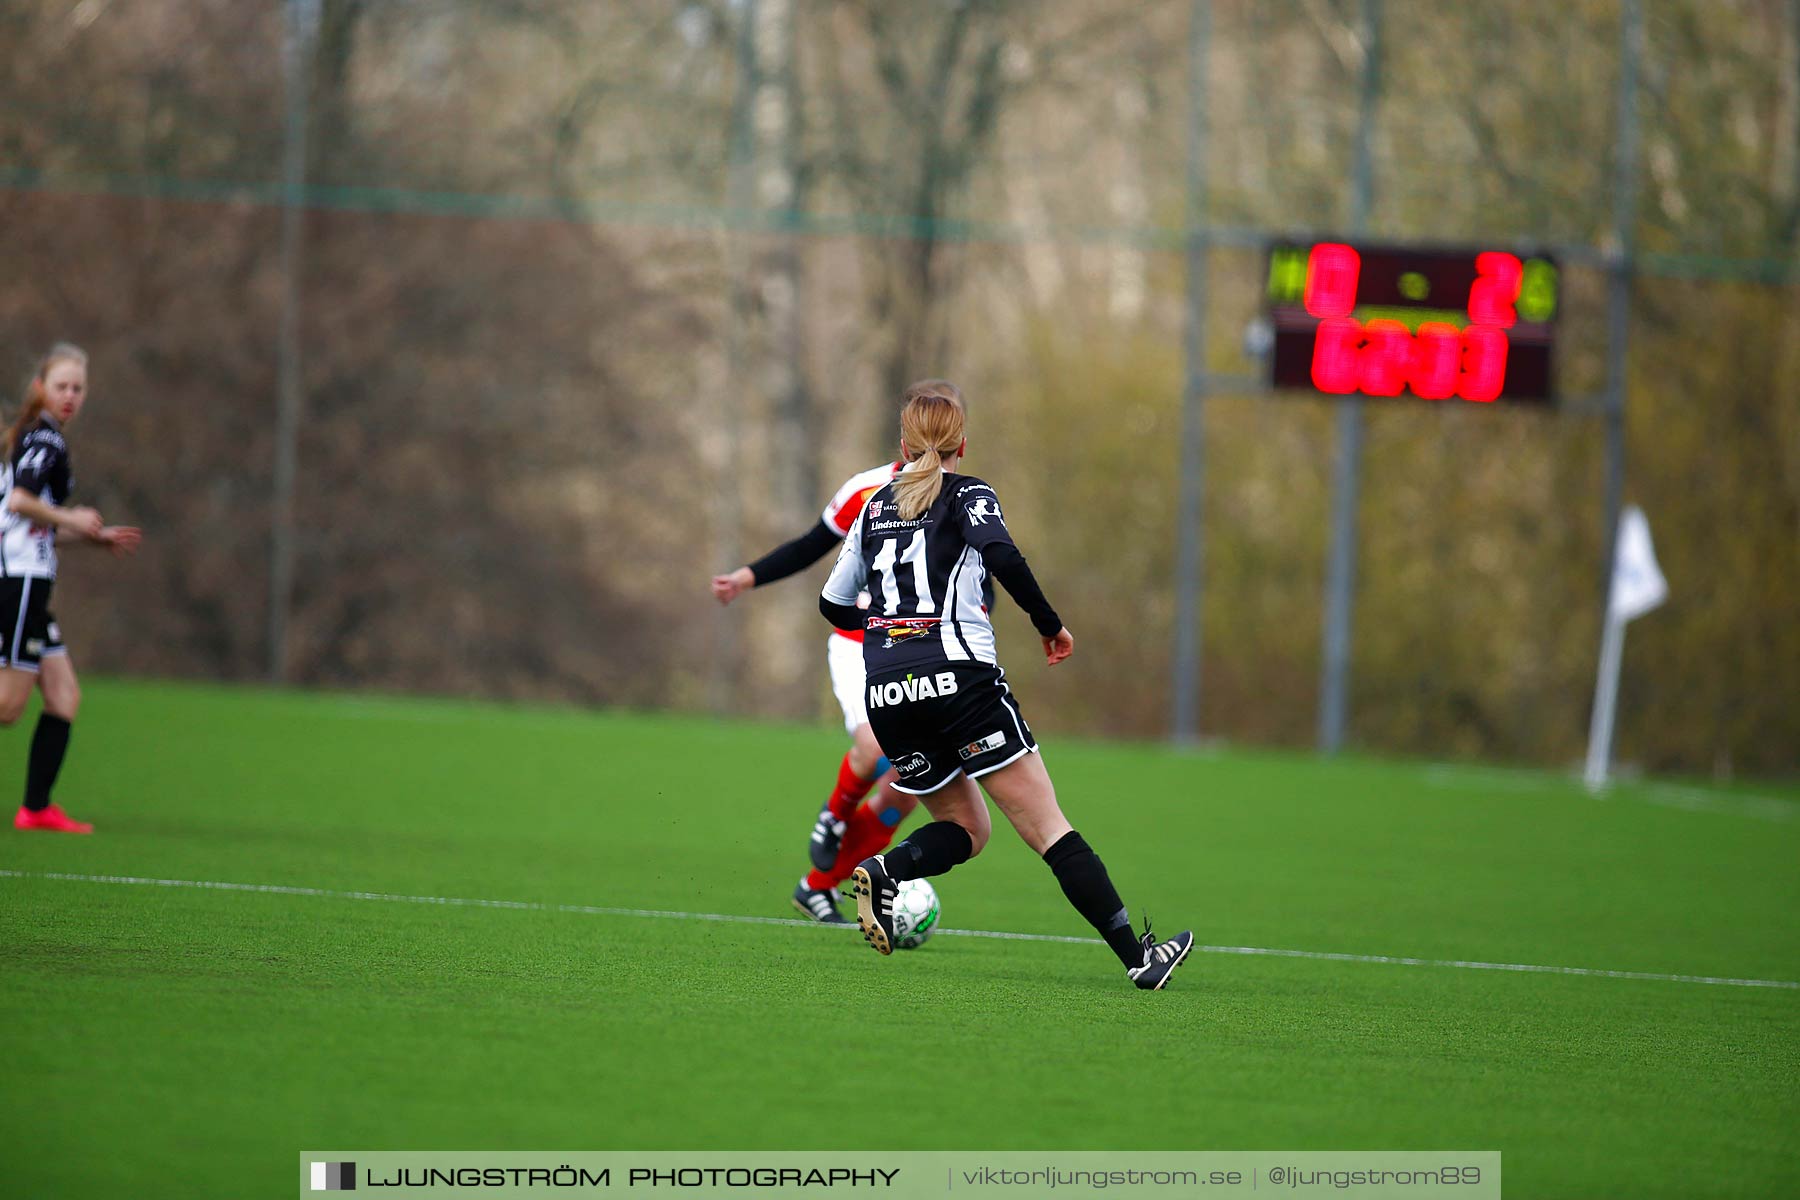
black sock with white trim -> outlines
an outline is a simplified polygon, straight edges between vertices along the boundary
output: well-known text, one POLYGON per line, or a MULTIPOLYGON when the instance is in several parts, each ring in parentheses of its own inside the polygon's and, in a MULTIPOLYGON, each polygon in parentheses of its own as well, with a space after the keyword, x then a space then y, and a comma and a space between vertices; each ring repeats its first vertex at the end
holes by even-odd
POLYGON ((1143 965, 1144 953, 1141 942, 1132 932, 1129 915, 1102 862, 1078 832, 1070 831, 1044 852, 1044 857, 1070 902, 1104 939, 1127 970, 1143 965))
POLYGON ((905 880, 942 875, 970 858, 973 852, 972 838, 960 824, 948 821, 937 821, 918 828, 905 840, 882 855, 883 866, 890 878, 897 883, 905 880))

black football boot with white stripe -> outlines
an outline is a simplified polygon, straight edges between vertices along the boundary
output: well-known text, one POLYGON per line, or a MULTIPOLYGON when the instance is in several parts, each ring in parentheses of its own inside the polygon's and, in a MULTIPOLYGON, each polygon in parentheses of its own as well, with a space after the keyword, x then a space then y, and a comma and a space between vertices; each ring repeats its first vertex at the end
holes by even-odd
POLYGON ((792 903, 801 914, 815 921, 826 924, 850 924, 838 909, 835 892, 827 890, 809 888, 804 877, 793 892, 792 903))
POLYGON ((814 868, 822 872, 829 872, 835 864, 847 826, 847 822, 837 819, 827 807, 821 810, 811 833, 809 844, 809 857, 814 868))
POLYGON ((794 891, 794 906, 804 918, 814 919, 820 925, 851 925, 837 909, 837 893, 806 886, 806 880, 802 880, 794 891))
POLYGON ((1167 941, 1158 943, 1147 925, 1142 940, 1144 959, 1140 967, 1127 969, 1128 976, 1139 989, 1158 990, 1162 989, 1175 969, 1183 962, 1192 949, 1194 939, 1191 931, 1183 931, 1167 941))
POLYGON ((882 856, 878 855, 864 860, 854 871, 851 877, 858 908, 858 924, 866 940, 882 955, 892 955, 895 944, 894 908, 898 887, 886 872, 882 856))

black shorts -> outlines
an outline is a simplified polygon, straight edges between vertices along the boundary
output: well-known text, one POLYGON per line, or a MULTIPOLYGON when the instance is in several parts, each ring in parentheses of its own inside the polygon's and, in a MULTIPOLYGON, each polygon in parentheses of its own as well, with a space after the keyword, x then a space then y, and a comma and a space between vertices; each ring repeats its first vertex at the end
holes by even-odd
POLYGON ((0 667, 37 672, 43 657, 66 653, 58 625, 48 606, 54 580, 46 578, 7 576, 0 578, 0 667))
POLYGON ((885 674, 867 680, 868 719, 876 737, 898 775, 896 790, 917 795, 934 793, 963 773, 976 778, 1003 767, 1038 747, 998 667, 979 663, 945 664, 939 666, 885 674))

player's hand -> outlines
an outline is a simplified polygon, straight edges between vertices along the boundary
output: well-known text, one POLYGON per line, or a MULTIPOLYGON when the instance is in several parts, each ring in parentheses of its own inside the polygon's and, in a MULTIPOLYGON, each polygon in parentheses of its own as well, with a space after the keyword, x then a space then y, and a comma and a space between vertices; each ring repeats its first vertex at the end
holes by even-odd
POLYGON ((713 577, 711 587, 715 599, 722 605, 728 605, 743 592, 751 589, 755 584, 755 576, 746 565, 730 573, 713 577))
POLYGON ((98 510, 90 507, 71 507, 61 511, 61 526, 72 534, 87 538, 95 541, 104 527, 104 522, 98 510))
POLYGON ((142 540, 142 532, 138 527, 118 526, 107 526, 102 528, 92 540, 107 547, 115 557, 124 558, 136 553, 142 540))
POLYGON ((1052 637, 1041 638, 1045 649, 1047 665, 1052 667, 1062 662, 1072 654, 1074 647, 1074 638, 1065 627, 1052 637))

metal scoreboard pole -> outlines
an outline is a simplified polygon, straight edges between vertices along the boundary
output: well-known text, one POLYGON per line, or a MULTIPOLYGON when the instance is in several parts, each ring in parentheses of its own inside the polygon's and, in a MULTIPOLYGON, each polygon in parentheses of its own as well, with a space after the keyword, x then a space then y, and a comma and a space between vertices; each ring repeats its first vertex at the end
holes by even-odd
POLYGON ((1193 0, 1190 24, 1190 95, 1188 129, 1185 244, 1186 248, 1187 307, 1184 343, 1186 364, 1181 435, 1171 737, 1179 744, 1197 740, 1200 690, 1200 631, 1203 555, 1204 402, 1207 385, 1204 332, 1206 303, 1207 230, 1206 225, 1206 107, 1207 63, 1210 39, 1210 0, 1193 0))
MULTIPOLYGON (((1338 443, 1333 492, 1332 533, 1326 580, 1321 687, 1317 738, 1320 751, 1333 754, 1342 746, 1347 720, 1347 697, 1357 550, 1357 525, 1364 426, 1363 399, 1352 394, 1340 399, 1337 416, 1338 443)), ((1362 0, 1359 9, 1359 39, 1363 49, 1350 212, 1350 231, 1354 236, 1366 232, 1372 201, 1372 128, 1379 96, 1381 0, 1362 0)))

